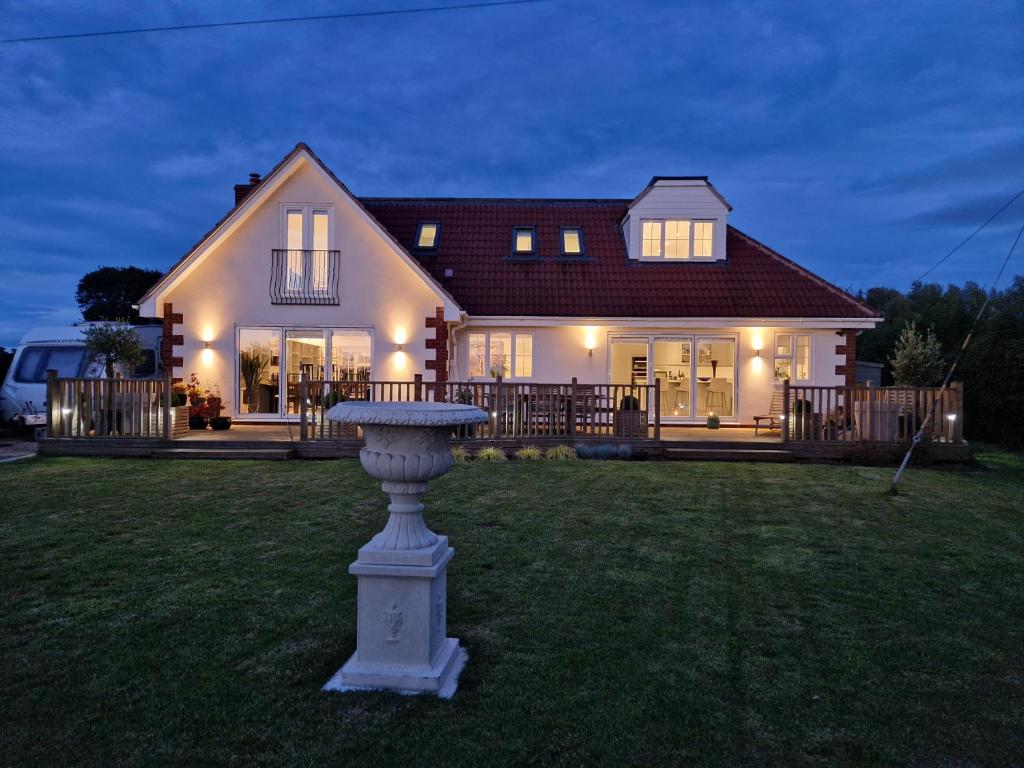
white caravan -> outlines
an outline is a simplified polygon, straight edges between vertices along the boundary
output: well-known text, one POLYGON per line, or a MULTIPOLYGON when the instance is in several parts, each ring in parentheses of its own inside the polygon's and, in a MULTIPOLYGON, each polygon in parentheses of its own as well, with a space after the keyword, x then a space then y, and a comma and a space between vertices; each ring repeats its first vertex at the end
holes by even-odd
MULTIPOLYGON (((103 376, 103 365, 86 354, 83 334, 91 322, 68 327, 43 327, 32 329, 25 335, 17 349, 0 392, 0 418, 2 422, 20 426, 42 426, 46 421, 46 371, 54 368, 60 377, 98 378, 103 376)), ((162 327, 158 325, 134 326, 145 351, 145 360, 129 377, 135 379, 152 379, 160 376, 159 351, 162 327)))

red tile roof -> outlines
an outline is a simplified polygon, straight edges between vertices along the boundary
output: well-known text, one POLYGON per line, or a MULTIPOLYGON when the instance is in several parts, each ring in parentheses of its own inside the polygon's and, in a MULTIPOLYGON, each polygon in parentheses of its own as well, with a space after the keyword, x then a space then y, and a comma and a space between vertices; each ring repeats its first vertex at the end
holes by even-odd
POLYGON ((470 315, 482 316, 831 318, 871 318, 879 315, 853 297, 730 226, 724 263, 645 263, 628 258, 620 224, 626 213, 629 200, 543 200, 403 199, 359 198, 367 210, 444 286, 470 315), (530 261, 511 260, 512 227, 535 226, 537 259, 530 261), (560 229, 573 226, 583 228, 586 259, 560 257, 560 229), (441 228, 437 253, 419 253, 413 246, 419 222, 440 222, 441 228))

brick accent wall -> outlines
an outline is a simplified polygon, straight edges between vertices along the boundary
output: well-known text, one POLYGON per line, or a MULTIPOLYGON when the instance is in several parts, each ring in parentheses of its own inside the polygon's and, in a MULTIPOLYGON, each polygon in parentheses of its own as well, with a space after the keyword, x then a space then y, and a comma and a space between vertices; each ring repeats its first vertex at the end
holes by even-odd
POLYGON ((840 332, 844 335, 844 340, 836 345, 836 355, 845 357, 844 364, 835 366, 836 375, 845 375, 845 385, 851 387, 855 385, 856 381, 856 330, 851 330, 847 329, 840 332))
MULTIPOLYGON (((449 336, 449 330, 444 318, 444 308, 439 306, 436 310, 434 316, 428 316, 425 320, 425 327, 434 330, 433 338, 426 338, 425 343, 426 350, 434 350, 434 359, 428 359, 425 364, 426 369, 434 372, 435 384, 442 385, 448 382, 449 358, 448 346, 449 336)), ((444 386, 437 386, 435 390, 435 398, 442 399, 444 394, 444 386)))
POLYGON ((183 335, 175 333, 175 327, 183 322, 182 314, 173 312, 173 303, 165 302, 163 306, 163 324, 161 346, 160 350, 162 367, 165 372, 170 374, 174 383, 181 382, 183 378, 174 376, 174 369, 183 367, 183 358, 174 354, 174 347, 183 345, 183 335))

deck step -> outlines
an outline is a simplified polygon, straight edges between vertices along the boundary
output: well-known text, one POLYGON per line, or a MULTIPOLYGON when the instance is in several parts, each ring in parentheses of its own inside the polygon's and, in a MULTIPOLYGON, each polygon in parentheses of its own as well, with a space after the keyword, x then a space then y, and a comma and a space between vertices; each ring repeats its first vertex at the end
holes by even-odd
POLYGON ((665 459, 680 460, 707 461, 740 461, 763 462, 789 462, 794 460, 793 454, 790 450, 774 449, 744 449, 722 448, 686 448, 666 447, 663 454, 665 459))
POLYGON ((289 448, 262 448, 258 449, 244 448, 174 448, 154 450, 151 455, 155 458, 180 459, 243 459, 266 460, 288 460, 294 456, 293 450, 289 448))

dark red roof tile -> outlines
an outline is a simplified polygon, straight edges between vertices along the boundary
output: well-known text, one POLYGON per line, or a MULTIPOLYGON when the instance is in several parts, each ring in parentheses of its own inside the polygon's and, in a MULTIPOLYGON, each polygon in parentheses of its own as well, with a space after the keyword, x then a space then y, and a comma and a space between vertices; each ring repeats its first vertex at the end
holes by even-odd
POLYGON ((724 263, 652 263, 628 259, 621 226, 629 200, 492 200, 360 198, 365 207, 446 288, 470 315, 483 316, 839 318, 870 318, 878 315, 856 299, 730 226, 724 263), (510 260, 513 226, 534 225, 537 239, 535 261, 510 260), (560 230, 567 226, 582 226, 586 258, 564 259, 560 254, 560 230), (418 224, 425 221, 442 223, 437 252, 419 254, 413 246, 418 224), (454 270, 454 277, 445 278, 445 269, 454 270))

